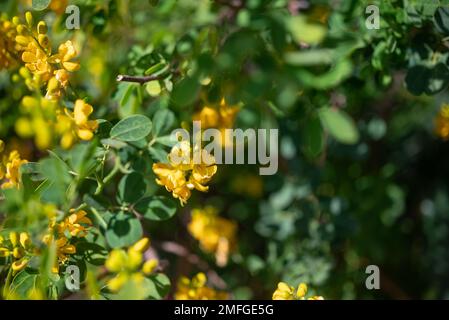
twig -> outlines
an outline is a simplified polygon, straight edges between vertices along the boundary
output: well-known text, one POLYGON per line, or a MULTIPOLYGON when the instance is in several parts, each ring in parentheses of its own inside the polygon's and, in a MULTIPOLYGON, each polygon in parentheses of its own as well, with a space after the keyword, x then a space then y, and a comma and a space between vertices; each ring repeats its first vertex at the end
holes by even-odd
POLYGON ((119 82, 131 82, 138 83, 142 85, 148 82, 156 80, 159 80, 163 77, 159 76, 140 76, 122 75, 118 75, 116 79, 119 82))
POLYGON ((215 271, 211 270, 207 262, 203 260, 198 256, 188 251, 188 249, 177 243, 169 241, 160 243, 160 247, 163 251, 171 253, 185 258, 190 264, 197 265, 200 269, 207 270, 207 274, 210 281, 219 289, 224 289, 227 287, 226 283, 215 271))

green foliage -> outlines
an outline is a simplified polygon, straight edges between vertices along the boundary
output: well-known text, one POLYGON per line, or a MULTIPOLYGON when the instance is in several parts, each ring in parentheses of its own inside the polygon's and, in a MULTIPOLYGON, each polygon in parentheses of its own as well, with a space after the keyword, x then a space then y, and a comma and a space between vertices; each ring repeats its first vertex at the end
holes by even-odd
POLYGON ((79 141, 69 150, 55 145, 48 150, 40 150, 29 136, 19 134, 18 125, 25 118, 23 96, 45 97, 46 86, 33 91, 19 74, 21 63, 0 72, 0 137, 29 160, 21 166, 21 187, 0 191, 0 235, 7 240, 11 231, 28 231, 39 253, 16 275, 9 274, 12 259, 0 258, 0 284, 12 297, 27 299, 34 288, 47 298, 63 298, 69 294, 63 285, 66 265, 80 266, 83 286, 82 297, 104 299, 172 299, 178 278, 201 272, 218 274, 208 284, 223 285, 232 298, 270 298, 279 281, 306 282, 326 298, 444 298, 449 295, 448 196, 447 144, 435 136, 435 117, 440 104, 447 103, 449 80, 449 20, 448 1, 426 0, 356 1, 312 1, 262 0, 234 2, 206 0, 160 1, 79 0, 69 1, 81 8, 81 29, 66 30, 65 15, 53 11, 51 1, 33 0, 31 8, 19 0, 1 1, 0 11, 10 18, 31 9, 35 16, 49 21, 49 37, 76 41, 81 67, 58 103, 71 115, 75 98, 86 99, 93 107, 92 119, 98 119, 98 128, 90 141, 79 141), (279 128, 279 170, 274 176, 259 176, 256 165, 220 165, 207 193, 191 190, 192 196, 184 207, 157 180, 152 168, 155 163, 167 163, 167 155, 174 143, 170 135, 175 127, 190 130, 192 121, 205 106, 218 110, 223 97, 228 105, 240 108, 233 127, 261 129, 279 128), (217 263, 215 254, 204 249, 188 230, 192 210, 210 205, 217 209, 219 216, 237 224, 237 241, 231 245, 227 266, 217 263), (103 267, 112 249, 127 249, 146 235, 153 241, 144 258, 156 256, 162 263, 138 285, 130 280, 114 293, 107 282, 117 276, 103 267), (77 249, 60 267, 58 275, 52 272, 58 249, 42 242, 42 236, 48 233, 51 216, 59 224, 71 215, 72 210, 85 210, 93 225, 84 238, 64 234, 77 249), (389 286, 372 292, 365 288, 365 267, 370 264, 378 265, 389 286), (380 7, 380 30, 367 29, 365 8, 372 3, 380 7), (139 79, 135 82, 124 81, 119 75, 139 79))

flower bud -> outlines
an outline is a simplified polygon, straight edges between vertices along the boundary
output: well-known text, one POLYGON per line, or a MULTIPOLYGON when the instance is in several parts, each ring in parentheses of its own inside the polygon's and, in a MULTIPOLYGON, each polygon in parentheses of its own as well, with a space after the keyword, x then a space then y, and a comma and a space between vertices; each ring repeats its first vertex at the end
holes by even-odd
POLYGON ((48 48, 50 44, 50 42, 48 36, 47 36, 43 34, 39 34, 38 37, 38 41, 41 46, 45 48, 48 48))
POLYGON ((130 270, 136 270, 140 265, 142 263, 143 257, 142 253, 138 251, 130 250, 129 249, 127 263, 127 268, 130 270))
POLYGON ((28 31, 26 26, 22 24, 18 24, 20 25, 17 25, 16 30, 19 35, 23 35, 27 34, 27 30, 28 31))
POLYGON ((7 248, 0 248, 0 257, 7 257, 9 256, 10 252, 7 248))
POLYGON ((19 241, 19 236, 17 232, 10 232, 9 237, 11 242, 14 248, 15 247, 16 247, 19 241))
POLYGON ((30 27, 33 23, 33 17, 32 13, 28 11, 28 12, 25 13, 26 22, 27 22, 30 27))
POLYGON ((31 240, 29 234, 25 232, 21 232, 23 233, 20 233, 20 237, 19 241, 23 248, 27 249, 31 244, 31 240))
POLYGON ((145 237, 146 238, 143 238, 134 244, 130 249, 138 252, 142 252, 146 251, 149 247, 150 246, 150 242, 149 238, 145 237))
POLYGON ((40 21, 37 26, 37 30, 38 34, 42 35, 47 33, 48 29, 46 24, 45 21, 40 21))
POLYGON ((15 41, 19 44, 23 46, 27 46, 29 42, 29 41, 28 37, 26 37, 22 35, 18 35, 17 37, 16 35, 15 41))
POLYGON ((12 21, 14 25, 18 25, 20 24, 20 20, 19 17, 15 16, 12 18, 12 21))
POLYGON ((13 250, 13 257, 17 259, 19 259, 23 257, 24 256, 24 252, 23 248, 19 247, 15 247, 13 250))
POLYGON ((296 294, 298 298, 302 298, 306 295, 307 291, 307 285, 304 283, 300 283, 298 287, 297 292, 296 294))
POLYGON ((25 268, 28 263, 29 260, 25 258, 22 259, 17 261, 15 261, 12 265, 12 270, 16 272, 17 272, 25 268))
POLYGON ((113 250, 109 255, 108 259, 106 260, 105 265, 108 270, 112 272, 117 272, 121 271, 124 267, 126 263, 127 257, 126 253, 122 250, 113 250))
POLYGON ((158 265, 158 260, 156 259, 151 259, 147 261, 143 264, 142 270, 146 276, 154 272, 158 265))

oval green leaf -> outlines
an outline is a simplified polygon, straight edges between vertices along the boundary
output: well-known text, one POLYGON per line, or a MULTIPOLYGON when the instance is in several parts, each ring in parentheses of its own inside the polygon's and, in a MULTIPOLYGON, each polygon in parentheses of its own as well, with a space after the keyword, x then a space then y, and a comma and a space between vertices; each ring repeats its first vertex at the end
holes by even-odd
POLYGON ((352 119, 342 110, 326 108, 322 108, 319 112, 320 119, 323 126, 329 133, 333 137, 338 141, 345 144, 355 144, 359 139, 359 134, 357 129, 352 119))
POLYGON ((107 229, 105 233, 106 240, 110 247, 115 248, 120 248, 129 246, 133 244, 138 241, 142 237, 143 233, 142 227, 140 221, 132 214, 123 212, 119 212, 111 217, 108 223, 107 229))
POLYGON ((33 0, 32 3, 32 7, 34 10, 41 11, 46 9, 49 5, 51 1, 52 0, 33 0))
POLYGON ((111 139, 117 139, 123 141, 136 141, 145 138, 151 132, 152 124, 151 120, 147 117, 143 115, 133 115, 122 120, 115 125, 111 130, 111 139))
POLYGON ((135 205, 135 209, 144 216, 145 219, 156 221, 161 221, 169 219, 175 215, 177 207, 176 202, 169 198, 162 196, 153 196, 141 200, 135 205))

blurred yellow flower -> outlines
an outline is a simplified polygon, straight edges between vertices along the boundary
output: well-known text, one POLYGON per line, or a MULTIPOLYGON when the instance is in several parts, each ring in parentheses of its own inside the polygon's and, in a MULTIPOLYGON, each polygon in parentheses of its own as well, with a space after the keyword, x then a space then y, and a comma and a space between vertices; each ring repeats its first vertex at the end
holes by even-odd
POLYGON ((16 28, 12 22, 3 18, 0 18, 0 70, 9 68, 13 66, 17 63, 16 57, 17 53, 15 41, 16 33, 16 28))
POLYGON ((28 161, 21 159, 19 152, 17 150, 13 150, 7 155, 0 153, 0 162, 1 160, 0 169, 0 180, 7 180, 0 185, 2 189, 14 188, 18 188, 20 185, 20 166, 28 161))
MULTIPOLYGON (((202 192, 208 191, 208 186, 204 185, 208 183, 217 171, 217 166, 214 164, 208 165, 202 162, 199 164, 194 164, 192 156, 192 149, 189 142, 185 141, 182 141, 179 146, 174 146, 171 151, 168 157, 168 164, 162 163, 155 163, 152 167, 153 171, 157 176, 156 183, 165 187, 167 191, 171 192, 173 197, 180 200, 181 205, 184 205, 191 196, 191 190, 196 189, 202 192), (181 162, 177 160, 181 158, 181 162)), ((205 157, 209 157, 211 163, 215 162, 212 155, 208 154, 205 150, 193 150, 193 152, 201 152, 205 157)))
POLYGON ((89 120, 89 116, 93 113, 93 107, 89 104, 87 104, 84 100, 78 99, 75 103, 74 112, 70 113, 67 109, 66 113, 70 118, 73 122, 75 131, 78 137, 82 140, 88 141, 92 139, 94 135, 94 131, 98 128, 98 122, 95 120, 89 120))
POLYGON ((12 262, 11 267, 14 273, 18 272, 24 269, 27 265, 33 252, 32 244, 30 236, 27 232, 23 232, 19 233, 14 231, 9 233, 9 242, 6 242, 2 237, 0 244, 0 257, 12 257, 13 261, 12 262))
POLYGON ((56 252, 57 258, 52 268, 52 272, 56 274, 59 273, 59 269, 60 265, 64 265, 69 259, 68 255, 76 254, 76 247, 72 244, 70 244, 69 240, 64 236, 58 236, 56 239, 52 234, 48 234, 44 236, 43 241, 45 244, 50 245, 53 241, 56 246, 56 252))
POLYGON ((177 290, 174 296, 176 300, 225 300, 229 298, 228 293, 222 291, 218 291, 212 288, 207 286, 207 276, 203 273, 199 273, 190 280, 190 279, 186 277, 181 277, 179 281, 178 280, 177 290))
MULTIPOLYGON (((300 283, 295 293, 295 288, 291 286, 284 282, 279 282, 277 288, 273 294, 272 299, 275 300, 306 300, 306 296, 308 289, 306 283, 300 283)), ((307 300, 323 300, 323 297, 319 296, 314 296, 307 298, 307 300)))
POLYGON ((88 228, 92 226, 92 221, 87 217, 87 213, 83 210, 78 210, 70 209, 70 215, 57 225, 58 233, 63 234, 67 231, 71 236, 78 237, 86 237, 88 228))
POLYGON ((144 274, 147 275, 151 274, 156 268, 158 263, 156 259, 151 259, 143 263, 144 259, 143 254, 150 246, 150 242, 149 238, 143 238, 129 247, 127 251, 120 249, 115 249, 110 252, 104 266, 111 272, 117 274, 107 282, 109 290, 113 292, 118 292, 128 281, 132 281, 137 284, 144 280, 144 274))
POLYGON ((435 132, 438 136, 444 140, 449 140, 449 104, 443 104, 440 109, 439 113, 435 119, 435 132))
POLYGON ((192 209, 192 218, 188 226, 188 230, 191 235, 200 242, 200 246, 204 251, 215 254, 217 265, 222 266, 227 264, 229 254, 235 246, 236 242, 236 238, 237 226, 235 222, 223 218, 219 216, 216 208, 208 206, 203 209, 192 209))
POLYGON ((229 129, 233 128, 236 116, 240 110, 240 108, 236 106, 228 106, 224 98, 223 98, 217 107, 205 106, 198 112, 193 116, 193 121, 201 121, 201 126, 203 129, 212 128, 220 129, 222 138, 221 145, 225 146, 227 141, 232 138, 229 134, 227 136, 225 129, 229 129))

